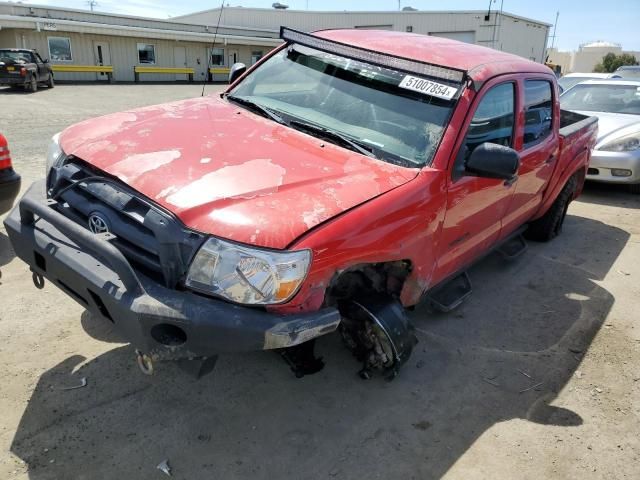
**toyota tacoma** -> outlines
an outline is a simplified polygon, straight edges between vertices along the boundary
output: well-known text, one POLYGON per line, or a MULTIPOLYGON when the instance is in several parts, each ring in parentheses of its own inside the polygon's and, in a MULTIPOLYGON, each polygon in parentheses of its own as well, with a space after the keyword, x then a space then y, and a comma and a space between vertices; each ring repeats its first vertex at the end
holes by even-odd
POLYGON ((283 44, 249 69, 238 63, 231 68, 229 88, 221 94, 112 114, 73 125, 52 139, 46 162, 46 179, 33 184, 4 223, 17 255, 31 267, 35 285, 42 288, 45 278, 96 315, 113 324, 136 349, 141 370, 150 374, 156 360, 177 360, 198 374, 210 371, 219 353, 277 349, 298 376, 317 371, 323 363, 313 352, 314 339, 337 330, 362 364, 363 378, 378 370, 391 377, 408 358, 417 340, 405 311, 423 301, 444 312, 457 307, 472 290, 466 269, 493 249, 513 258, 526 248, 525 237, 546 242, 559 234, 569 205, 581 192, 597 130, 597 118, 560 111, 556 78, 548 67, 503 52, 446 39, 390 31, 336 30, 309 34, 282 28, 283 44))

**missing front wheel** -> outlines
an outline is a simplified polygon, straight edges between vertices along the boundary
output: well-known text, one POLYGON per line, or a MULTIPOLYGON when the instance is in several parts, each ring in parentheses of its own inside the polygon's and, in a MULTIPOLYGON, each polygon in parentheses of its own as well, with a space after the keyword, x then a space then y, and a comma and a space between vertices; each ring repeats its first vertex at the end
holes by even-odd
POLYGON ((362 368, 358 373, 361 378, 369 379, 373 372, 379 372, 389 379, 394 378, 398 373, 400 367, 408 360, 417 341, 414 330, 401 304, 395 299, 385 296, 378 296, 369 298, 349 300, 341 303, 340 308, 343 319, 340 327, 340 331, 344 342, 358 360, 362 362, 362 368))

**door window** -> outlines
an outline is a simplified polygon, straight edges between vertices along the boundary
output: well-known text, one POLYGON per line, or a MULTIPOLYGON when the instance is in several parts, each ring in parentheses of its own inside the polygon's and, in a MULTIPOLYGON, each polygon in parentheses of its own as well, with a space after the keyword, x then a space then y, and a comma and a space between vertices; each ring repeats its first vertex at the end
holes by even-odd
POLYGON ((465 139, 456 158, 452 175, 454 182, 464 175, 466 161, 476 147, 483 143, 493 143, 513 148, 515 116, 515 83, 509 82, 493 87, 485 93, 476 110, 467 131, 465 139))
POLYGON ((539 143, 551 134, 552 130, 553 111, 552 92, 552 87, 550 82, 543 80, 527 80, 525 83, 525 119, 524 142, 524 148, 530 147, 539 143))

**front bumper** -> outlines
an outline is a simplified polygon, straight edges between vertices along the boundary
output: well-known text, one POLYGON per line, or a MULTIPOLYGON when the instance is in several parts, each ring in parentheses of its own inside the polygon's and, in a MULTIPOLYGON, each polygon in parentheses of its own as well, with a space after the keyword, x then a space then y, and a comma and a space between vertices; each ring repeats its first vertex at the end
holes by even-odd
POLYGON ((119 332, 138 349, 156 359, 176 359, 213 356, 220 353, 275 349, 293 346, 335 330, 340 322, 340 315, 336 309, 328 308, 316 312, 285 315, 269 313, 263 310, 240 306, 188 292, 168 289, 135 271, 119 250, 109 242, 115 237, 111 234, 94 234, 50 207, 55 202, 45 199, 44 181, 33 184, 5 221, 7 232, 17 256, 27 263, 35 273, 44 276, 92 313, 114 323, 119 332))
POLYGON ((598 150, 593 149, 586 179, 594 181, 621 184, 635 184, 640 183, 640 150, 625 152, 614 152, 598 150), (623 169, 632 171, 630 176, 613 176, 611 170, 613 169, 623 169))
POLYGON ((20 190, 21 182, 21 177, 11 168, 3 170, 0 170, 0 214, 7 212, 11 207, 20 190))

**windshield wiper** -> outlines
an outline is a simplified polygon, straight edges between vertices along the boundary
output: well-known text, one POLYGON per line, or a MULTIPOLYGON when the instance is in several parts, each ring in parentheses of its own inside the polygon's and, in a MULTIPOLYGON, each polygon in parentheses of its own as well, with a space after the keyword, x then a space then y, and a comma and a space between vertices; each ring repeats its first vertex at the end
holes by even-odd
POLYGON ((273 111, 249 99, 242 97, 230 95, 227 95, 227 99, 233 102, 246 107, 249 109, 275 121, 280 124, 287 125, 287 122, 279 115, 273 111))
POLYGON ((289 121, 289 126, 296 127, 301 130, 305 130, 309 132, 315 133, 322 137, 340 142, 345 146, 364 155, 374 158, 379 158, 373 153, 373 148, 366 144, 353 140, 342 134, 335 131, 329 130, 323 127, 293 119, 289 121))

